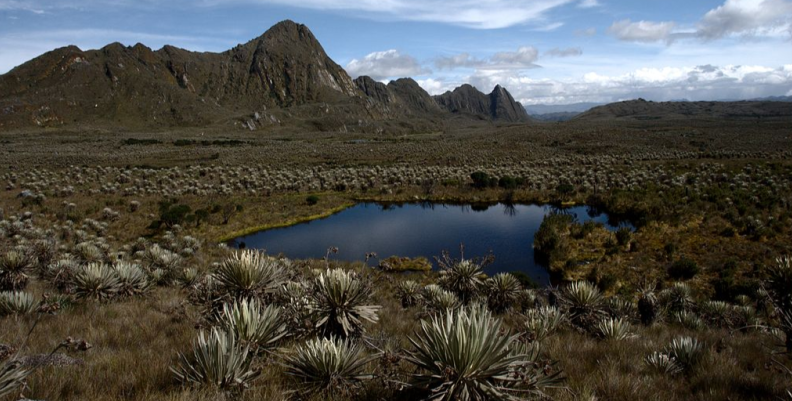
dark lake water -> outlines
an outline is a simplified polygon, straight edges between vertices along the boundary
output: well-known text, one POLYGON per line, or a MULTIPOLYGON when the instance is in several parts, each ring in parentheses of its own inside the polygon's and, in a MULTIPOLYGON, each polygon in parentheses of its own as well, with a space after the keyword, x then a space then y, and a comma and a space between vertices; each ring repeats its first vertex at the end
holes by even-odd
MULTIPOLYGON (((444 249, 450 251, 452 256, 458 257, 460 243, 465 244, 465 257, 485 256, 492 251, 496 260, 484 270, 489 275, 501 272, 522 271, 542 285, 550 282, 548 270, 534 259, 533 238, 545 215, 555 211, 571 214, 580 222, 592 220, 603 224, 611 230, 618 229, 618 223, 610 222, 608 216, 585 206, 558 209, 545 205, 517 205, 509 206, 502 204, 483 206, 405 203, 396 205, 386 205, 374 203, 362 203, 326 218, 288 227, 268 230, 238 238, 230 243, 231 246, 264 249, 271 255, 282 254, 292 259, 323 258, 330 246, 340 249, 331 259, 352 261, 365 259, 365 253, 376 252, 381 259, 394 255, 410 257, 423 256, 434 262, 433 256, 439 256, 444 249)), ((369 264, 376 265, 379 260, 372 260, 369 264)))

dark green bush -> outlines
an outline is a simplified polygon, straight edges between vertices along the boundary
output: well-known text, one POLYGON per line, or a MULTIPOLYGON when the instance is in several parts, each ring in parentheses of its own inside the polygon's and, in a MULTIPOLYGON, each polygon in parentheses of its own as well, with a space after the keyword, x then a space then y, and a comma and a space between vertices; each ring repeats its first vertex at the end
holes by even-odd
POLYGON ((306 199, 306 203, 309 205, 316 205, 319 201, 319 197, 316 195, 309 195, 306 199))
POLYGON ((698 264, 694 261, 690 259, 686 258, 681 259, 676 261, 668 268, 668 273, 670 277, 676 280, 685 280, 690 279, 696 276, 700 271, 698 264))

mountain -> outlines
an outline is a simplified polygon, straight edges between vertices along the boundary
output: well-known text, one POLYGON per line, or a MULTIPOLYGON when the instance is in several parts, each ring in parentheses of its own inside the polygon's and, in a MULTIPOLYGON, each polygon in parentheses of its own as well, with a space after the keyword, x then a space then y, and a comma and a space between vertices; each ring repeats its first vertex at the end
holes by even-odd
POLYGON ((603 103, 581 102, 582 103, 565 104, 561 105, 547 104, 542 104, 526 105, 525 108, 527 112, 530 116, 560 113, 583 113, 594 107, 603 105, 603 103))
POLYGON ((389 117, 432 115, 437 115, 443 113, 443 110, 437 105, 432 97, 411 78, 402 78, 390 82, 386 85, 367 76, 362 76, 355 79, 354 82, 357 86, 373 103, 381 106, 383 114, 389 117))
POLYGON ((639 99, 608 104, 603 106, 596 107, 574 118, 578 121, 607 120, 658 120, 701 119, 751 119, 755 120, 768 119, 787 119, 792 118, 792 108, 787 103, 774 101, 705 102, 655 102, 639 99))
POLYGON ((454 114, 473 116, 490 119, 494 121, 511 122, 528 122, 530 118, 521 104, 515 101, 508 92, 498 84, 488 96, 467 83, 455 89, 433 98, 439 106, 454 114))
MULTIPOLYGON (((288 20, 275 25, 259 37, 221 53, 195 52, 168 46, 155 51, 141 44, 128 47, 115 42, 98 50, 84 51, 74 46, 63 47, 44 54, 0 76, 0 130, 32 127, 67 126, 104 126, 116 129, 153 129, 183 126, 232 126, 253 130, 269 126, 290 126, 296 129, 339 130, 435 130, 443 125, 442 120, 454 116, 410 78, 397 79, 386 85, 364 76, 354 80, 326 54, 320 43, 306 26, 288 20)), ((470 102, 464 96, 458 101, 470 117, 483 120, 512 121, 527 121, 527 116, 506 90, 498 86, 489 96, 472 89, 470 102)))
POLYGON ((337 102, 362 97, 355 84, 343 69, 329 58, 308 28, 290 21, 284 21, 274 26, 260 37, 222 53, 199 53, 168 46, 156 51, 140 44, 130 47, 115 43, 98 50, 85 51, 73 46, 56 49, 18 67, 0 77, 0 128, 30 125, 56 125, 84 121, 132 124, 143 122, 147 125, 200 125, 244 111, 263 110, 269 107, 287 107, 319 102, 337 102))

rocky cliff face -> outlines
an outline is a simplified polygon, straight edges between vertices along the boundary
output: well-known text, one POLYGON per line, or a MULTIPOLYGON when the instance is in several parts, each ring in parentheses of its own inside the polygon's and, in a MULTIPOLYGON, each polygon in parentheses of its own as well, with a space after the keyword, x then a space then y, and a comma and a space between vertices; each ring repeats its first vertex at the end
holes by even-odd
POLYGON ((499 85, 495 87, 491 93, 487 95, 479 91, 471 85, 466 84, 457 88, 453 91, 434 97, 435 101, 443 108, 451 113, 475 116, 503 122, 525 122, 530 120, 524 108, 517 102, 513 98, 506 90, 499 85))

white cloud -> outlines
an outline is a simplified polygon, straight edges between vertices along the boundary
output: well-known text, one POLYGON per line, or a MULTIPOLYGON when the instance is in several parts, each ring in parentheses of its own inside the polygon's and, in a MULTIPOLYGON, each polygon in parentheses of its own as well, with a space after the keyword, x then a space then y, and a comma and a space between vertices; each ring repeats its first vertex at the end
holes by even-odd
POLYGON ((642 42, 648 43, 665 41, 669 44, 680 39, 698 38, 704 40, 713 40, 731 36, 762 37, 792 37, 792 0, 726 0, 724 4, 709 11, 695 24, 695 29, 677 30, 678 24, 672 21, 663 22, 643 21, 633 22, 627 19, 616 22, 608 29, 608 33, 623 41, 642 42))
POLYGON ((581 56, 583 53, 582 49, 578 47, 574 47, 572 48, 568 48, 564 49, 556 48, 551 49, 544 52, 544 55, 550 57, 568 57, 581 56))
POLYGON ((482 69, 523 69, 536 68, 535 62, 538 58, 538 50, 531 46, 524 46, 519 48, 516 52, 500 52, 496 53, 492 56, 490 64, 480 67, 482 69))
POLYGON ((706 13, 698 25, 697 36, 707 39, 718 39, 733 34, 751 35, 758 34, 770 34, 777 32, 776 28, 781 28, 781 31, 788 30, 792 21, 792 2, 785 0, 727 0, 724 4, 706 13))
POLYGON ((409 55, 400 53, 394 49, 371 53, 360 59, 353 59, 347 64, 346 69, 351 76, 356 77, 363 75, 367 75, 376 80, 383 80, 389 78, 394 78, 407 77, 431 73, 431 71, 422 67, 416 59, 409 55))
POLYGON ((441 79, 435 79, 430 78, 426 79, 421 79, 415 80, 419 85, 431 95, 438 95, 443 93, 451 89, 453 85, 448 84, 441 79))
POLYGON ((437 68, 441 70, 449 70, 459 68, 474 68, 484 70, 517 70, 537 68, 536 62, 538 58, 538 50, 531 46, 523 46, 512 52, 498 52, 491 56, 489 60, 480 59, 472 56, 467 53, 463 53, 452 56, 448 56, 437 58, 434 63, 437 68))
POLYGON ((533 30, 533 31, 542 32, 551 32, 556 30, 564 26, 564 23, 560 22, 554 22, 556 23, 551 23, 546 25, 540 26, 534 29, 533 30))
POLYGON ((619 21, 615 22, 608 28, 607 32, 617 38, 624 41, 641 42, 649 43, 663 41, 667 41, 676 25, 674 22, 657 22, 643 21, 633 22, 629 19, 619 21))
POLYGON ((206 5, 219 5, 235 3, 276 4, 311 9, 326 10, 357 11, 356 15, 363 17, 388 18, 399 20, 437 22, 479 29, 498 29, 542 20, 546 12, 557 7, 573 2, 577 0, 460 0, 455 1, 439 0, 304 0, 296 2, 292 0, 203 0, 206 5))
POLYGON ((592 72, 573 79, 535 79, 513 71, 478 71, 466 79, 479 89, 489 89, 498 83, 506 88, 516 99, 524 104, 565 104, 581 102, 610 102, 641 97, 649 100, 662 101, 684 99, 693 100, 713 100, 746 99, 780 95, 792 93, 792 64, 776 68, 761 66, 719 66, 705 65, 693 67, 642 68, 623 75, 605 75, 592 72))

